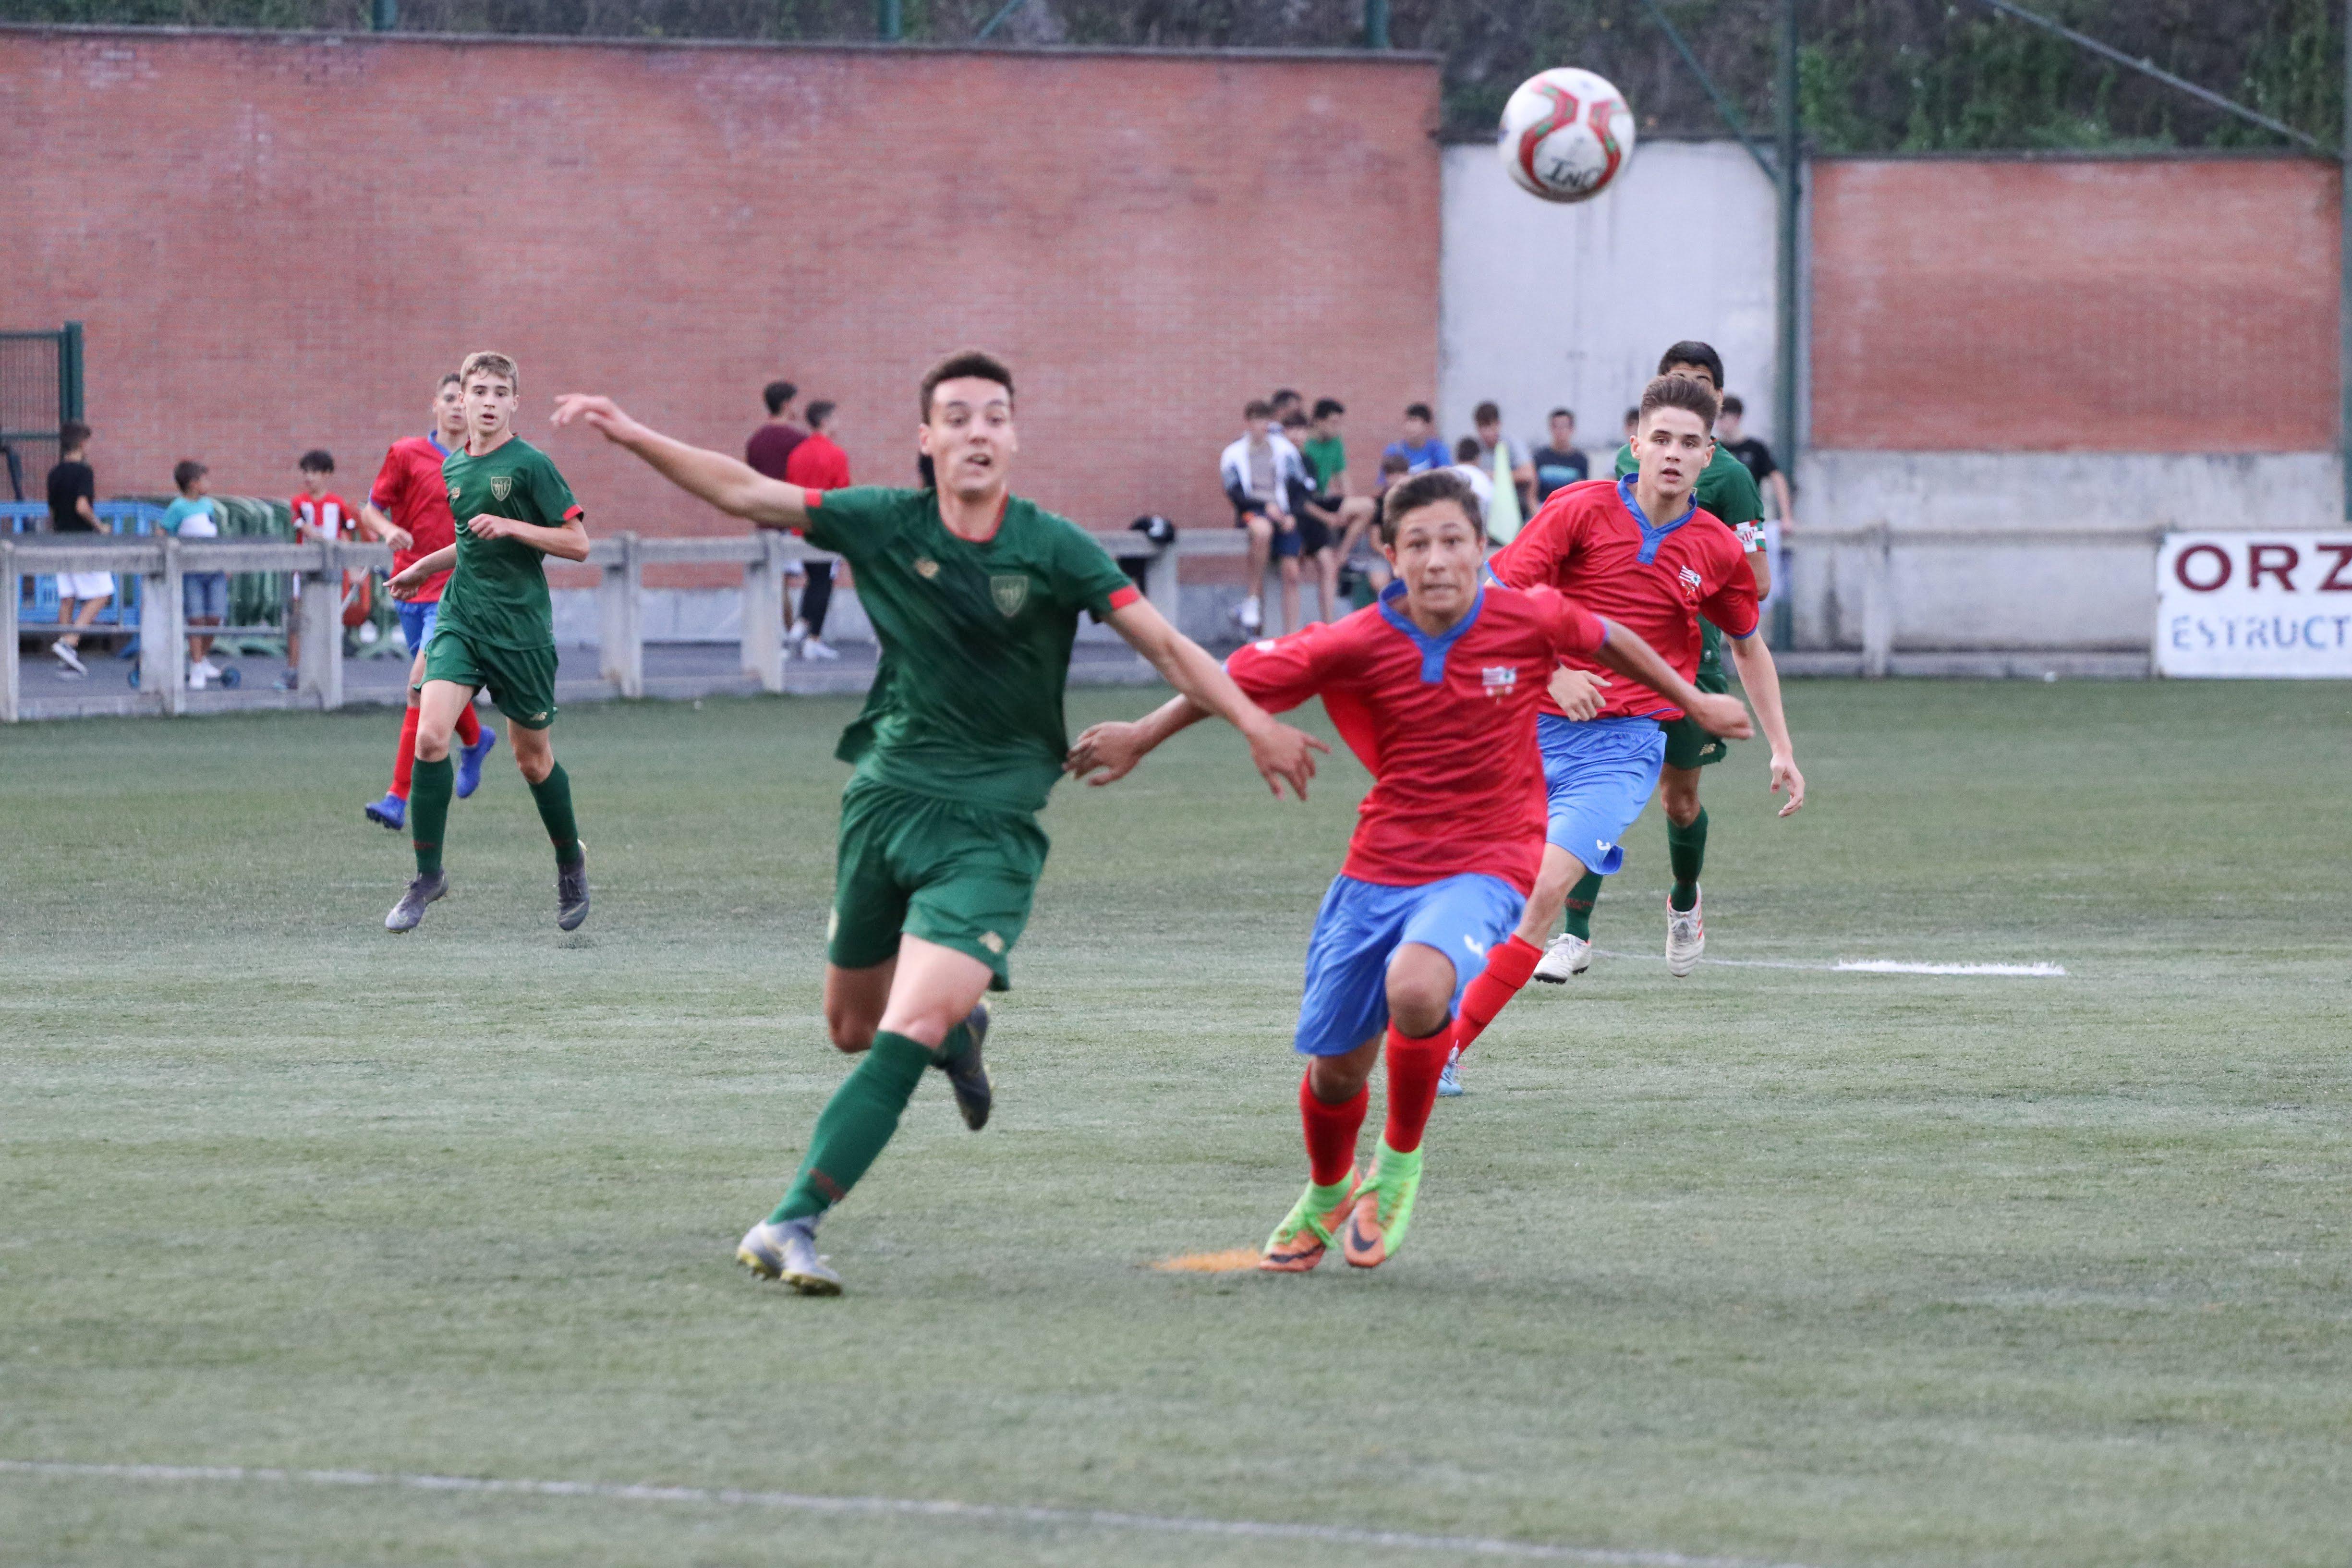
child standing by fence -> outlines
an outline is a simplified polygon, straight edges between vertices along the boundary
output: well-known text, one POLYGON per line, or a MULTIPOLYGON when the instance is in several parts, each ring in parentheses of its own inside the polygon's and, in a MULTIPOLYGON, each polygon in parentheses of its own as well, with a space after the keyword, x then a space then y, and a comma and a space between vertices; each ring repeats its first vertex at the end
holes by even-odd
MULTIPOLYGON (((201 689, 224 673, 209 658, 215 639, 193 628, 224 625, 227 602, 227 575, 225 572, 184 573, 182 578, 184 624, 188 628, 189 666, 186 681, 191 689, 201 689)), ((173 468, 173 481, 180 494, 166 510, 162 524, 165 531, 184 540, 217 538, 220 529, 209 491, 207 467, 192 459, 184 459, 173 468)))

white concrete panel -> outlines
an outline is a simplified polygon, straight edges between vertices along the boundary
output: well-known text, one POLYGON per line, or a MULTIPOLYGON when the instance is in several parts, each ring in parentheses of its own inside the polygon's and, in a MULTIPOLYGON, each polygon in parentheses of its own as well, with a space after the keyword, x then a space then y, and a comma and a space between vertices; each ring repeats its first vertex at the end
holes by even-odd
MULTIPOLYGON (((1736 142, 1639 143, 1633 162, 1604 195, 1573 206, 1544 203, 1514 186, 1491 145, 1454 145, 1444 150, 1439 416, 1448 442, 1470 431, 1472 407, 1491 398, 1504 408, 1507 435, 1538 443, 1549 408, 1564 404, 1578 413, 1580 443, 1589 449, 1615 448, 1622 416, 1672 342, 1693 337, 1710 342, 1724 359, 1731 389, 1748 405, 1748 430, 1779 446, 1772 426, 1775 198, 1771 184, 1736 142)), ((1391 440, 1398 410, 1350 411, 1357 439, 1391 440)))

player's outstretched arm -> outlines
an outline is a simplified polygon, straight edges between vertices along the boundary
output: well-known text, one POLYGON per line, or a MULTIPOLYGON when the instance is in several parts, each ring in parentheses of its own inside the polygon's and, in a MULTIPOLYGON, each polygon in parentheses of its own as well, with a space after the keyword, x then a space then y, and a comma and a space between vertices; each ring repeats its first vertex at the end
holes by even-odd
POLYGON ((1744 638, 1727 638, 1744 690, 1755 708, 1757 718, 1771 748, 1770 789, 1777 794, 1786 789, 1789 798, 1778 815, 1784 817, 1803 806, 1806 784, 1793 759, 1793 745, 1787 726, 1775 662, 1759 631, 1744 638))
POLYGON ((1302 800, 1316 769, 1314 751, 1328 752, 1328 744, 1275 719, 1245 694, 1217 661, 1167 621, 1148 600, 1138 599, 1112 612, 1109 624, 1174 688, 1199 709, 1228 720, 1248 741, 1254 764, 1278 798, 1285 781, 1302 800))
POLYGON ((1747 739, 1754 733, 1747 710, 1736 697, 1699 692, 1633 630, 1616 622, 1604 620, 1607 641, 1589 657, 1633 679, 1677 705, 1708 731, 1732 739, 1747 739))
POLYGON ((764 527, 802 529, 809 521, 806 493, 801 487, 763 477, 742 462, 720 453, 695 447, 655 431, 630 417, 609 397, 574 393, 559 397, 551 422, 560 427, 582 420, 614 444, 635 453, 677 487, 725 511, 764 527))
POLYGON ((457 556, 456 545, 452 544, 419 559, 387 580, 386 587, 393 599, 404 602, 412 598, 433 575, 453 569, 457 556))
POLYGON ((1172 735, 1212 715, 1181 694, 1138 721, 1104 721, 1089 727, 1074 743, 1066 762, 1066 770, 1095 787, 1109 784, 1127 775, 1144 757, 1172 735))

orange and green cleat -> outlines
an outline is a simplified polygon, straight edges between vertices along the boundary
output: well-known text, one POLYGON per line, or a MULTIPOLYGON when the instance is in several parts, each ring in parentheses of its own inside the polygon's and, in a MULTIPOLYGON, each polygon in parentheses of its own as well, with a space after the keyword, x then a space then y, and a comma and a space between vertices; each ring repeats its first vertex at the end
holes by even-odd
POLYGON ((1353 1168, 1341 1183, 1328 1186, 1310 1184, 1266 1241, 1258 1266, 1263 1271, 1302 1272, 1314 1269, 1334 1241, 1336 1227, 1344 1220, 1358 1186, 1358 1173, 1353 1168))
POLYGON ((1342 1255, 1350 1266, 1367 1268, 1377 1267, 1399 1251, 1409 1226, 1422 1172, 1422 1151, 1401 1154, 1381 1142, 1372 1170, 1360 1189, 1341 1237, 1342 1255))

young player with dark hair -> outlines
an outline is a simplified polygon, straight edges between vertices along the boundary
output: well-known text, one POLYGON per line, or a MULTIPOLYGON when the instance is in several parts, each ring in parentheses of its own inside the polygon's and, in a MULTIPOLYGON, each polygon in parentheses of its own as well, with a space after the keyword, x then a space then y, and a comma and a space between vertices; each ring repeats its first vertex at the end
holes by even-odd
POLYGON ((1048 844, 1035 819, 1068 756, 1062 700, 1079 615, 1106 620, 1172 685, 1243 731, 1261 776, 1304 795, 1319 742, 1272 719, 1243 694, 1214 659, 1170 626, 1089 534, 1009 491, 1009 466, 1017 450, 1011 372, 992 356, 968 350, 940 362, 920 383, 917 439, 936 484, 916 490, 866 487, 821 493, 767 479, 726 456, 688 447, 642 426, 605 397, 576 394, 559 399, 556 424, 583 420, 689 493, 761 526, 791 529, 849 561, 881 646, 881 663, 863 711, 836 751, 856 769, 844 794, 824 999, 833 1045, 862 1058, 819 1115, 800 1169, 776 1209, 742 1237, 736 1258, 756 1273, 807 1294, 837 1294, 841 1279, 814 1250, 819 1220, 848 1194, 888 1142, 927 1065, 944 1069, 965 1122, 977 1131, 989 1118, 993 1093, 981 1050, 990 1019, 982 997, 1009 984, 1008 955, 1024 931, 1048 844))
MULTIPOLYGON (((1690 974, 1705 948, 1705 935, 1699 882, 1708 824, 1699 799, 1700 770, 1728 755, 1724 741, 1683 720, 1666 724, 1667 746, 1660 774, 1659 793, 1666 826, 1673 886, 1670 892, 1666 952, 1673 974, 1690 974)), ((1763 507, 1755 479, 1742 462, 1717 442, 1697 479, 1694 504, 1730 528, 1743 548, 1759 603, 1770 591, 1769 571, 1761 526, 1763 507)), ((1601 879, 1589 872, 1568 895, 1566 930, 1550 945, 1534 978, 1558 984, 1590 966, 1590 921, 1601 879)), ((1664 352, 1657 374, 1697 381, 1719 400, 1725 382, 1721 360, 1710 344, 1683 340, 1664 352)), ((1702 654, 1694 682, 1702 691, 1727 692, 1729 685, 1722 666, 1722 632, 1713 620, 1701 617, 1702 654)), ((1621 478, 1636 472, 1639 463, 1631 442, 1617 454, 1616 471, 1621 478)))
MULTIPOLYGON (((1295 1050, 1309 1058, 1298 1099, 1308 1157, 1309 1184, 1265 1243, 1259 1267, 1272 1272, 1312 1269, 1336 1242, 1351 1266, 1376 1267, 1398 1251, 1410 1224, 1422 1173, 1422 1142, 1465 988, 1519 920, 1542 853, 1546 798, 1534 721, 1537 701, 1561 658, 1588 658, 1666 690, 1717 724, 1744 733, 1748 717, 1734 698, 1701 698, 1640 637, 1549 588, 1482 587, 1483 525, 1475 493, 1457 472, 1445 468, 1401 480, 1388 489, 1379 532, 1398 580, 1373 605, 1340 621, 1241 648, 1227 664, 1240 688, 1278 712, 1319 694, 1335 726, 1373 776, 1342 868, 1323 900, 1310 941, 1295 1050), (1370 1173, 1358 1176, 1355 1150, 1368 1107, 1367 1079, 1385 1052, 1388 1069, 1387 1120, 1370 1173)), ((1145 753, 1207 713, 1181 695, 1139 721, 1093 726, 1072 749, 1071 768, 1100 785, 1124 776, 1145 753)))
MULTIPOLYGON (((455 545, 457 533, 442 466, 466 441, 466 414, 460 376, 453 370, 441 376, 430 411, 433 423, 425 435, 402 438, 389 448, 361 511, 362 526, 393 548, 395 577, 422 558, 455 545)), ((415 761, 425 650, 435 630, 447 573, 427 578, 404 600, 395 600, 404 642, 413 655, 409 687, 390 784, 383 797, 363 807, 363 816, 395 833, 404 828, 415 761)), ((454 734, 460 749, 454 781, 454 796, 467 799, 478 786, 483 761, 497 742, 497 731, 481 724, 471 704, 459 711, 454 734)))
POLYGON ((589 912, 590 893, 569 784, 551 745, 557 662, 544 557, 583 562, 590 552, 582 508, 550 458, 512 432, 519 395, 518 367, 503 353, 470 354, 460 367, 467 442, 446 458, 442 474, 457 531, 454 544, 415 561, 387 584, 394 598, 407 601, 437 575, 447 574, 436 629, 426 647, 421 681, 410 828, 417 874, 385 921, 388 931, 405 931, 420 925, 427 907, 447 891, 442 850, 456 773, 449 757, 452 734, 484 688, 509 721, 509 743, 552 843, 557 868, 557 925, 575 931, 589 912))
MULTIPOLYGON (((1771 787, 1790 794, 1783 816, 1802 805, 1804 784, 1793 763, 1775 667, 1761 638, 1754 582, 1732 531, 1693 503, 1691 490, 1711 455, 1715 395, 1696 379, 1661 375, 1646 386, 1639 410, 1637 474, 1616 481, 1591 480, 1559 490, 1490 565, 1498 581, 1521 587, 1551 586, 1634 628, 1672 665, 1679 681, 1674 689, 1642 679, 1606 682, 1598 718, 1573 721, 1548 687, 1537 724, 1549 803, 1541 869, 1516 934, 1489 956, 1486 972, 1465 998, 1454 1046, 1465 1049, 1535 971, 1546 934, 1578 877, 1612 875, 1622 864, 1622 836, 1642 812, 1656 784, 1672 722, 1688 717, 1714 733, 1739 736, 1740 730, 1714 723, 1710 712, 1729 697, 1710 692, 1704 710, 1690 699, 1700 655, 1699 616, 1726 628, 1748 699, 1772 748, 1771 787)), ((1593 660, 1570 658, 1571 682, 1599 677, 1593 660)))

